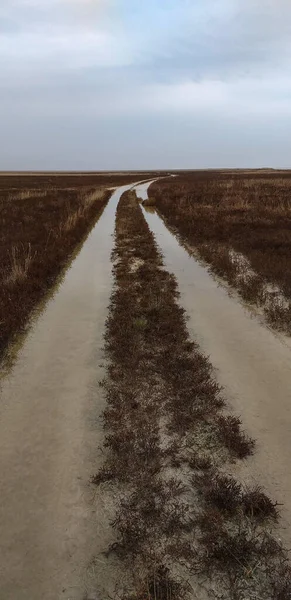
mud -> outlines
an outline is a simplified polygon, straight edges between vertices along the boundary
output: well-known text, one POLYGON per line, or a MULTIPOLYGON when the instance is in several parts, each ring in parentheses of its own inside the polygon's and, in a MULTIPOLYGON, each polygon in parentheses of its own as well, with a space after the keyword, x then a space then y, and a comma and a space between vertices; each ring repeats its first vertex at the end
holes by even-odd
MULTIPOLYGON (((257 440, 255 455, 236 467, 236 475, 246 484, 250 483, 262 485, 272 498, 280 503, 282 516, 279 535, 289 549, 291 545, 291 480, 290 473, 291 437, 291 350, 290 339, 272 332, 248 307, 244 305, 224 287, 218 284, 203 265, 196 260, 169 230, 154 209, 143 209, 148 223, 162 251, 166 268, 176 276, 181 296, 180 303, 187 312, 189 318, 188 327, 192 337, 209 357, 216 371, 216 377, 225 390, 225 395, 229 404, 228 409, 242 418, 243 425, 249 435, 257 440)), ((137 195, 145 199, 147 195, 147 186, 137 187, 137 195)))
POLYGON ((96 580, 101 591, 110 589, 112 565, 104 566, 105 561, 101 553, 108 544, 111 534, 108 524, 111 507, 108 499, 90 488, 89 479, 104 459, 99 449, 103 439, 102 426, 99 418, 104 407, 104 401, 99 383, 103 376, 102 359, 103 336, 112 283, 110 254, 112 249, 116 206, 122 192, 132 185, 117 189, 71 267, 33 325, 19 353, 12 371, 2 380, 0 407, 0 542, 1 568, 0 597, 6 600, 79 600, 95 586, 96 580))

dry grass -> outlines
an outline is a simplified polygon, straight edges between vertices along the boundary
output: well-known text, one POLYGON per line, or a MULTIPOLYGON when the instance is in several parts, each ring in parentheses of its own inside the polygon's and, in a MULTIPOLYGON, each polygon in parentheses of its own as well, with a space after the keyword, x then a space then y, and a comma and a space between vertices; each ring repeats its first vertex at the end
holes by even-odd
POLYGON ((143 206, 147 207, 151 207, 155 206, 156 202, 155 204, 155 199, 152 197, 147 199, 142 202, 143 206))
POLYGON ((217 422, 220 436, 227 447, 234 455, 241 459, 245 458, 253 453, 254 449, 254 441, 249 438, 241 429, 241 421, 239 418, 232 416, 223 416, 218 417, 217 422))
POLYGON ((22 190, 18 192, 14 193, 13 192, 9 198, 10 201, 23 200, 27 200, 31 198, 41 198, 46 197, 48 191, 46 190, 37 189, 33 190, 27 189, 26 190, 22 190))
POLYGON ((188 243, 198 250, 201 257, 208 262, 214 273, 226 279, 246 301, 257 304, 264 310, 267 320, 276 328, 291 333, 291 265, 290 261, 291 239, 291 172, 212 171, 198 172, 181 173, 179 177, 169 180, 162 180, 151 185, 150 190, 150 198, 154 200, 158 209, 166 219, 167 223, 176 229, 188 243), (233 251, 244 258, 243 262, 233 261, 233 251))
POLYGON ((79 172, 65 173, 52 172, 44 173, 0 173, 0 189, 13 195, 27 191, 31 194, 35 191, 44 191, 54 189, 62 189, 66 190, 71 189, 77 189, 81 190, 85 188, 88 190, 103 187, 107 188, 120 186, 142 181, 147 179, 151 180, 164 174, 165 173, 153 171, 151 172, 137 171, 125 172, 97 172, 77 173, 79 172))
POLYGON ((0 212, 1 216, 0 253, 1 266, 0 277, 0 358, 2 358, 10 342, 18 332, 25 329, 30 314, 63 269, 72 255, 76 247, 84 238, 102 211, 111 193, 105 188, 126 184, 140 180, 140 174, 126 174, 115 175, 35 175, 1 175, 0 180, 0 212))
POLYGON ((6 285, 12 287, 23 281, 28 277, 31 266, 33 261, 36 256, 36 251, 33 256, 30 242, 26 248, 22 246, 17 248, 18 247, 13 246, 11 252, 10 258, 11 262, 11 269, 7 276, 6 280, 2 281, 4 286, 6 285))
POLYGON ((222 472, 229 462, 246 456, 253 451, 253 443, 242 430, 239 420, 220 414, 224 404, 220 389, 213 378, 211 365, 196 344, 189 342, 185 313, 177 304, 178 293, 175 279, 164 270, 161 257, 134 194, 129 193, 122 196, 117 212, 114 276, 115 281, 106 328, 107 375, 102 385, 108 402, 104 414, 105 446, 105 465, 93 479, 94 484, 105 486, 115 499, 116 515, 112 522, 116 541, 107 549, 123 564, 123 572, 128 574, 128 588, 119 592, 122 600, 176 600, 199 596, 201 580, 208 593, 214 587, 218 597, 235 600, 248 597, 270 600, 276 585, 284 590, 285 581, 282 575, 286 555, 270 533, 272 524, 278 518, 276 506, 259 488, 246 490, 236 481, 222 472), (131 269, 132 263, 141 265, 136 269, 131 269), (245 596, 238 596, 242 588, 245 596))
MULTIPOLYGON (((236 513, 242 513, 247 516, 262 521, 270 519, 277 521, 279 517, 276 503, 272 502, 270 498, 264 493, 260 487, 244 490, 242 485, 232 477, 219 472, 212 468, 212 470, 203 474, 199 481, 199 485, 202 487, 204 496, 208 504, 210 504, 220 511, 229 515, 233 515, 236 513)), ((194 479, 194 483, 198 480, 194 479)))

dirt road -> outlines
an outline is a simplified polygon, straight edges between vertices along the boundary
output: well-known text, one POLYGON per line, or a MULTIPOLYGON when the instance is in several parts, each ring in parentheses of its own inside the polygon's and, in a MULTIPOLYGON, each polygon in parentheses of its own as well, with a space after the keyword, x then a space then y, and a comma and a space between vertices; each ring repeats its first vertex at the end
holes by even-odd
MULTIPOLYGON (((98 491, 93 493, 88 483, 91 474, 97 471, 103 459, 99 447, 104 439, 100 418, 105 403, 98 383, 103 376, 102 361, 103 332, 112 285, 110 256, 112 248, 116 206, 122 192, 130 185, 116 191, 85 244, 52 297, 36 320, 11 372, 1 383, 0 420, 0 556, 0 600, 79 600, 97 583, 100 594, 114 585, 112 564, 101 556, 112 536, 109 524, 112 508, 110 501, 98 491)), ((238 467, 237 473, 242 480, 263 485, 274 499, 283 504, 280 533, 285 543, 291 548, 291 479, 290 475, 291 435, 291 344, 270 331, 222 287, 217 284, 207 270, 188 254, 154 211, 144 213, 164 255, 166 268, 176 276, 181 294, 180 302, 189 315, 188 329, 214 364, 219 382, 223 385, 232 411, 241 415, 245 428, 257 441, 256 454, 238 467)), ((147 184, 137 193, 145 195, 147 184)))
MULTIPOLYGON (((188 326, 193 339, 197 341, 215 368, 218 381, 224 388, 230 411, 241 416, 244 428, 257 442, 256 452, 253 457, 236 466, 236 473, 244 482, 263 485, 272 498, 283 504, 279 534, 289 549, 291 546, 291 469, 290 465, 291 447, 291 344, 290 339, 281 337, 271 331, 236 298, 230 296, 227 290, 217 283, 204 267, 183 247, 169 230, 154 209, 147 209, 144 213, 148 223, 162 251, 166 268, 176 276, 181 295, 180 303, 186 310, 189 317, 188 326)), ((136 189, 139 197, 147 198, 147 186, 141 186, 136 189)))
MULTIPOLYGON (((103 399, 98 383, 104 374, 101 367, 104 327, 112 284, 110 255, 112 249, 116 206, 122 192, 132 185, 117 190, 60 285, 32 327, 10 375, 2 380, 0 408, 0 571, 0 598, 4 600, 80 600, 90 585, 88 565, 93 555, 98 558, 98 553, 106 547, 109 532, 106 501, 93 494, 88 484, 91 474, 98 470, 100 455, 98 448, 102 442, 102 428, 98 418, 103 410, 103 399)), ((101 568, 99 580, 108 578, 108 572, 101 568)))

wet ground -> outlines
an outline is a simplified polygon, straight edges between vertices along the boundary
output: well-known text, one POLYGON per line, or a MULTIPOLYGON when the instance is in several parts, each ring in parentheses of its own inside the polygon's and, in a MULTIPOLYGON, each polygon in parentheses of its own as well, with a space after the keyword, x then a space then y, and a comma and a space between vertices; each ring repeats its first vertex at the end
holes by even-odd
MULTIPOLYGON (((112 285, 111 260, 116 206, 122 192, 131 185, 116 191, 74 262, 36 320, 19 353, 15 364, 9 375, 2 380, 0 410, 0 548, 1 560, 0 597, 6 600, 81 600, 92 582, 98 581, 98 591, 109 590, 113 568, 102 555, 112 536, 109 521, 112 507, 108 498, 93 492, 88 483, 91 474, 97 472, 103 458, 99 448, 103 440, 101 414, 105 404, 98 383, 103 376, 102 359, 103 334, 112 285)), ((154 210, 144 210, 144 214, 162 252, 166 268, 176 276, 181 296, 180 302, 189 316, 188 326, 191 335, 210 358, 218 380, 224 387, 230 410, 241 416, 245 430, 258 441, 255 456, 235 468, 242 481, 263 484, 273 499, 283 504, 280 534, 287 545, 291 548, 291 477, 290 472, 291 438, 291 341, 273 333, 235 297, 230 297, 226 288, 218 284, 199 261, 188 253, 154 210)), ((147 197, 147 184, 138 188, 138 196, 147 197)))
MULTIPOLYGON (((192 339, 196 340, 205 354, 209 356, 219 382, 224 388, 229 410, 242 417, 243 427, 257 442, 255 455, 235 467, 237 476, 247 483, 263 485, 273 499, 283 504, 280 534, 287 546, 291 548, 291 465, 291 340, 273 332, 255 315, 235 297, 231 297, 226 287, 219 284, 209 273, 206 267, 193 257, 166 226, 164 222, 154 209, 143 209, 144 214, 162 252, 166 269, 175 275, 181 296, 180 303, 186 311, 189 318, 188 326, 192 339)), ((137 187, 138 197, 147 198, 147 185, 137 187)))
MULTIPOLYGON (((101 390, 98 383, 104 377, 101 366, 104 328, 112 285, 110 257, 114 241, 115 211, 121 193, 132 186, 126 186, 116 191, 61 283, 34 323, 9 376, 2 380, 0 410, 0 552, 1 558, 0 597, 6 600, 80 600, 89 584, 88 563, 106 544, 109 530, 106 503, 93 496, 88 483, 90 476, 98 470, 100 459, 99 447, 102 442, 102 424, 99 418, 104 407, 101 390)), ((108 573, 101 569, 100 577, 108 578, 108 573)))

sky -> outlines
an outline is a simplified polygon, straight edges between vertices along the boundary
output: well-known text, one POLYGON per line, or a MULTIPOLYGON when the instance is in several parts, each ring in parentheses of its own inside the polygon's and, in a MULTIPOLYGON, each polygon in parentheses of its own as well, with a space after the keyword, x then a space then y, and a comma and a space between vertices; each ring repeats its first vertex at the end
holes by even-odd
POLYGON ((291 0, 0 0, 0 170, 78 170, 207 168, 234 167, 291 167, 291 0))

